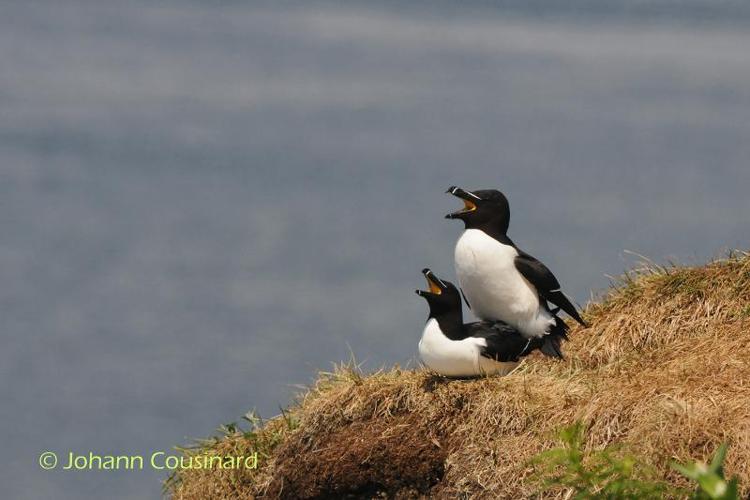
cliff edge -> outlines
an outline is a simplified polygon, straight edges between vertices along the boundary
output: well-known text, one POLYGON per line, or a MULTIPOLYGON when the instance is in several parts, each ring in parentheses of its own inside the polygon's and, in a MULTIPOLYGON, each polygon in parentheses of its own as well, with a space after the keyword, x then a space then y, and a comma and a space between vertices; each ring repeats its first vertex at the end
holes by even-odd
MULTIPOLYGON (((585 449, 598 449, 611 444, 621 445, 653 466, 665 481, 685 487, 685 479, 669 467, 670 461, 708 460, 722 441, 731 444, 725 465, 727 474, 739 476, 743 498, 750 490, 750 254, 738 253, 699 267, 663 267, 648 265, 624 275, 599 302, 588 305, 584 315, 590 327, 571 326, 570 341, 564 344, 566 360, 557 361, 534 354, 509 376, 468 380, 448 380, 421 370, 392 369, 364 376, 352 364, 324 374, 286 413, 265 422, 254 421, 248 432, 232 427, 222 436, 183 451, 187 454, 208 453, 238 455, 259 452, 257 470, 183 469, 168 480, 165 488, 174 499, 240 498, 439 497, 519 498, 540 493, 531 458, 556 444, 555 433, 560 428, 580 421, 586 428, 585 449)), ((542 496, 562 497, 564 490, 542 490, 542 496)))

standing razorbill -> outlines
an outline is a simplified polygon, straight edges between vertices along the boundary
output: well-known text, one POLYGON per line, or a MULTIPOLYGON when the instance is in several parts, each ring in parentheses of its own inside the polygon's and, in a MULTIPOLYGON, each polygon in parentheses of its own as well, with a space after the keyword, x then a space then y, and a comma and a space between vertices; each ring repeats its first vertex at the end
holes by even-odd
POLYGON ((544 338, 525 338, 517 330, 502 322, 479 322, 463 324, 461 299, 459 292, 452 283, 440 279, 427 268, 423 272, 428 284, 428 291, 416 290, 417 294, 426 299, 430 309, 429 316, 419 343, 419 353, 422 360, 430 369, 444 376, 463 377, 487 374, 507 374, 519 364, 519 358, 527 355, 537 349, 549 356, 562 358, 560 343, 566 336, 567 325, 558 318, 556 324, 544 338))
POLYGON ((463 220, 466 229, 457 242, 455 249, 455 266, 461 290, 470 308, 481 319, 502 321, 516 328, 525 338, 538 338, 549 334, 556 323, 555 311, 549 310, 546 301, 556 305, 581 324, 585 325, 576 309, 561 291, 558 281, 548 268, 535 258, 519 249, 507 236, 510 215, 508 201, 500 191, 494 190, 467 191, 454 186, 446 191, 464 201, 464 209, 448 214, 446 218, 463 220))

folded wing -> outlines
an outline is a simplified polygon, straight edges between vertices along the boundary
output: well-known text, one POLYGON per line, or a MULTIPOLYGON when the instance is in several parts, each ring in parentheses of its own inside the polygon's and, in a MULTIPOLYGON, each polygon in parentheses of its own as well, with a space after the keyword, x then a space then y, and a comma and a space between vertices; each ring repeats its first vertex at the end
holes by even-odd
POLYGON ((560 289, 560 285, 557 279, 545 265, 532 256, 519 250, 519 254, 515 259, 515 266, 520 273, 536 288, 540 296, 549 302, 557 306, 564 311, 583 326, 588 326, 580 316, 576 308, 560 289))

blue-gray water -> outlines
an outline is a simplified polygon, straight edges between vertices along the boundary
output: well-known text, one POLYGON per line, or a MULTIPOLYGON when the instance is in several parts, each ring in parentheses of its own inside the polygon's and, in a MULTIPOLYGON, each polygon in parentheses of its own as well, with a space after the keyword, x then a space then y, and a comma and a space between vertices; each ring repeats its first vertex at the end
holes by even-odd
POLYGON ((554 270, 566 290, 581 303, 634 261, 623 250, 692 263, 750 243, 750 10, 745 2, 591 1, 476 2, 363 3, 64 1, 4 1, 0 14, 0 309, 2 329, 0 412, 5 459, 0 474, 5 498, 157 498, 164 475, 157 472, 44 472, 36 463, 41 451, 147 454, 202 437, 254 407, 269 417, 319 370, 354 353, 369 368, 412 360, 427 308, 412 291, 423 284, 419 270, 426 266, 452 277, 452 247, 461 225, 441 218, 458 204, 442 192, 450 185, 502 188, 512 205, 511 237, 554 270))

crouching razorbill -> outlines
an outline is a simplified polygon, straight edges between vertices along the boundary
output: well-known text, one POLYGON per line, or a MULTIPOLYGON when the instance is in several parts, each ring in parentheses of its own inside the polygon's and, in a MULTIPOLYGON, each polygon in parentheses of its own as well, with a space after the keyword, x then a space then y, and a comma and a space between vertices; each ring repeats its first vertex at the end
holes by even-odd
POLYGON ((544 338, 524 338, 517 330, 502 322, 487 322, 463 323, 461 297, 457 289, 452 283, 440 279, 428 269, 423 269, 423 273, 427 280, 428 291, 416 290, 417 294, 426 299, 430 309, 429 316, 419 343, 419 354, 425 365, 439 374, 452 377, 464 377, 494 374, 507 374, 519 364, 519 359, 538 349, 548 356, 562 358, 560 343, 566 336, 567 325, 558 318, 556 324, 544 338))
POLYGON ((461 210, 448 214, 446 218, 463 220, 465 228, 455 247, 455 266, 459 284, 469 307, 480 319, 502 321, 515 328, 526 338, 540 338, 551 333, 559 321, 555 314, 560 308, 578 322, 585 325, 577 310, 560 289, 558 281, 549 269, 537 259, 519 249, 507 235, 510 217, 508 200, 499 190, 483 190, 469 191, 453 186, 447 192, 463 200, 465 207, 461 210), (547 302, 554 304, 558 308, 550 311, 547 302))

